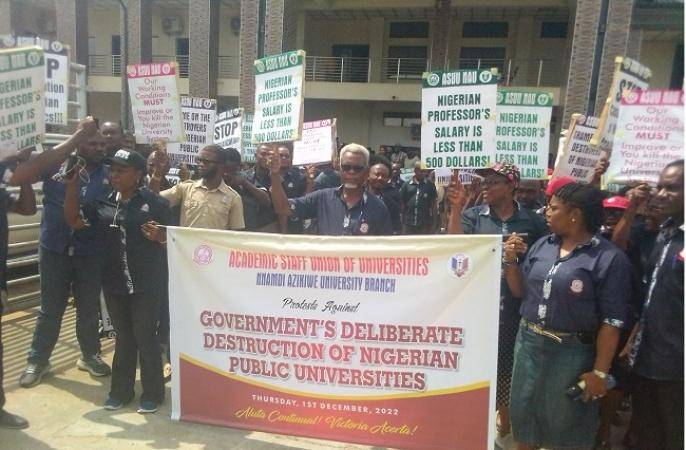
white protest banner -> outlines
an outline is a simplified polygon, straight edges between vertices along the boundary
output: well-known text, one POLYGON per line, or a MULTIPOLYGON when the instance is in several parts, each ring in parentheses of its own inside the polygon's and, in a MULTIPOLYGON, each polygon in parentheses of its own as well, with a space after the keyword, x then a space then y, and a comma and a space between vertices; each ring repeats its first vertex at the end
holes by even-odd
POLYGON ((497 99, 496 144, 495 161, 517 165, 520 170, 521 179, 546 179, 549 155, 550 125, 553 102, 553 94, 544 92, 503 89, 498 89, 497 99))
POLYGON ((256 145, 252 143, 252 131, 254 116, 252 113, 244 112, 243 116, 242 131, 242 138, 241 161, 249 163, 255 163, 256 145))
POLYGON ((128 84, 135 131, 136 143, 152 143, 161 141, 172 142, 182 142, 186 140, 183 125, 178 87, 177 66, 175 62, 165 62, 161 63, 128 65, 127 70, 128 84))
POLYGON ((213 142, 214 132, 214 125, 216 117, 216 100, 204 98, 183 96, 181 98, 181 111, 183 119, 184 130, 188 141, 179 143, 168 143, 167 147, 170 163, 174 166, 183 163, 195 165, 195 158, 201 149, 213 142))
POLYGON ((293 160, 292 164, 296 166, 331 162, 336 146, 336 118, 303 123, 302 139, 293 143, 293 160))
POLYGON ((240 153, 242 150, 242 137, 243 133, 242 124, 243 108, 236 108, 219 113, 214 129, 214 143, 223 147, 231 147, 237 149, 240 153))
POLYGON ((652 90, 626 91, 620 106, 616 133, 614 137, 611 163, 605 177, 608 183, 646 182, 657 184, 660 173, 667 164, 684 157, 684 104, 683 91, 652 90))
POLYGON ((605 155, 609 157, 611 153, 613 139, 616 131, 616 127, 622 95, 625 90, 643 90, 648 89, 649 83, 648 81, 652 74, 649 68, 630 58, 619 56, 615 58, 615 69, 610 90, 600 117, 600 122, 590 142, 591 146, 598 147, 605 155))
POLYGON ((497 77, 488 70, 463 70, 452 72, 427 72, 423 74, 421 147, 422 160, 428 168, 485 168, 494 160, 495 118, 497 87, 497 77))
POLYGON ((14 155, 18 150, 37 145, 43 138, 45 132, 44 111, 44 79, 45 75, 43 50, 38 46, 4 50, 0 50, 0 157, 14 155))
POLYGON ((53 125, 68 125, 68 110, 70 75, 69 52, 69 47, 58 41, 52 41, 38 37, 27 37, 8 35, 2 35, 0 39, 0 48, 12 48, 37 45, 43 49, 45 62, 45 87, 44 91, 45 109, 45 123, 53 125))
POLYGON ((401 241, 391 237, 358 237, 351 239, 330 237, 262 234, 258 239, 247 239, 244 233, 169 227, 168 238, 172 364, 176 369, 172 382, 172 419, 406 449, 493 449, 499 297, 499 284, 502 240, 501 236, 442 236, 406 237, 401 241), (232 279, 231 289, 226 288, 226 279, 232 279))
POLYGON ((594 170, 601 156, 601 149, 590 146, 589 142, 597 128, 600 120, 596 117, 586 116, 579 114, 573 114, 568 132, 565 140, 564 149, 558 163, 554 169, 553 178, 569 176, 581 183, 588 183, 592 181, 594 174, 594 170))
POLYGON ((306 54, 302 49, 256 60, 254 64, 255 70, 255 103, 252 142, 256 144, 268 142, 295 141, 301 138, 303 114, 303 90, 305 63, 306 54))

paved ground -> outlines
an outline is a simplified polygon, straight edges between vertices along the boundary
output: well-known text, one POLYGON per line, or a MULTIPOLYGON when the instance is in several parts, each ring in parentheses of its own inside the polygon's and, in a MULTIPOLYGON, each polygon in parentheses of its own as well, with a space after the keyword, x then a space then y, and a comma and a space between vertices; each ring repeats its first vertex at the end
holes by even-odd
MULTIPOLYGON (((70 450, 149 449, 197 449, 210 450, 241 449, 270 450, 301 449, 368 450, 372 447, 215 427, 174 421, 170 420, 170 402, 166 402, 156 414, 142 415, 135 413, 135 402, 120 411, 108 412, 101 408, 109 389, 110 377, 96 378, 74 367, 80 353, 75 336, 74 313, 70 307, 65 315, 64 324, 57 347, 51 359, 53 370, 38 387, 22 390, 17 383, 20 372, 24 368, 26 352, 30 343, 35 321, 35 311, 11 314, 3 319, 3 342, 5 346, 5 384, 7 395, 7 409, 30 419, 30 428, 20 431, 0 430, 0 450, 37 450, 60 449, 70 450)), ((104 357, 111 362, 113 341, 104 341, 104 357)), ((167 398, 172 398, 168 389, 167 398)))
MULTIPOLYGON (((59 341, 51 359, 53 370, 38 387, 24 390, 18 386, 18 378, 25 365, 26 352, 29 347, 35 322, 35 310, 11 314, 3 318, 3 342, 5 346, 5 387, 7 395, 7 409, 29 419, 31 426, 23 431, 0 430, 0 450, 75 450, 164 449, 223 450, 228 449, 279 450, 294 449, 369 450, 378 448, 326 441, 200 425, 170 420, 170 402, 165 403, 155 415, 136 414, 134 402, 120 411, 110 412, 101 408, 109 389, 110 377, 96 378, 74 367, 80 353, 75 336, 74 311, 70 306, 67 311, 59 341)), ((113 350, 113 342, 106 339, 103 343, 104 356, 110 363, 113 350)), ((621 434, 616 428, 612 440, 618 444, 621 434)), ((515 447, 508 441, 507 449, 515 447)), ((167 399, 172 398, 168 388, 167 399)), ((623 448, 617 444, 614 449, 623 448)))

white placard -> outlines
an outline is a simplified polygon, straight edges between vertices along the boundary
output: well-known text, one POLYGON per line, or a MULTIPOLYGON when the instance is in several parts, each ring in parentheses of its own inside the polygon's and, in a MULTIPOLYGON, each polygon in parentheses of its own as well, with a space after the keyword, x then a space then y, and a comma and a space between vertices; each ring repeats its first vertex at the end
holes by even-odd
POLYGON ((684 130, 683 91, 653 90, 626 92, 621 101, 616 133, 614 137, 612 155, 606 177, 608 183, 646 182, 657 184, 661 172, 668 163, 684 158, 684 130))
POLYGON ((128 84, 135 131, 136 143, 173 142, 182 142, 186 141, 183 125, 178 87, 177 66, 175 62, 163 62, 165 63, 137 64, 127 66, 128 84))
POLYGON ((45 74, 43 50, 37 46, 31 46, 14 49, 0 50, 0 159, 14 154, 19 150, 36 145, 43 139, 45 131, 43 93, 44 95, 44 78, 45 74))
POLYGON ((428 168, 484 168, 494 161, 495 119, 497 88, 497 77, 488 70, 463 70, 454 72, 428 72, 423 74, 421 150, 422 160, 428 168))
POLYGON ((0 39, 0 48, 12 48, 37 45, 43 49, 45 62, 45 87, 44 91, 45 109, 45 123, 53 125, 68 125, 68 109, 70 77, 69 72, 70 67, 69 60, 69 47, 58 41, 53 41, 36 37, 27 37, 8 35, 2 35, 0 39))
POLYGON ((243 108, 236 108, 225 111, 218 114, 214 129, 214 143, 223 147, 231 147, 236 149, 240 152, 242 152, 242 136, 243 132, 242 125, 243 108))
POLYGON ((304 165, 331 162, 333 153, 336 145, 336 119, 327 119, 311 122, 307 122, 303 124, 302 139, 293 143, 293 165, 297 166, 304 165))
POLYGON ((572 119, 565 142, 565 147, 558 163, 554 170, 553 178, 565 176, 569 176, 581 183, 587 183, 591 182, 594 176, 594 170, 601 156, 601 149, 590 146, 589 142, 594 133, 597 129, 599 121, 597 117, 584 116, 579 114, 573 114, 572 119))
POLYGON ((256 144, 268 142, 295 141, 300 139, 302 129, 303 109, 303 88, 305 64, 305 54, 304 50, 299 50, 263 58, 255 61, 255 107, 252 142, 256 144))
POLYGON ((242 131, 242 142, 241 158, 243 162, 251 163, 255 163, 256 145, 252 143, 252 131, 254 116, 252 113, 244 112, 243 116, 242 131))
POLYGON ((521 179, 547 179, 547 173, 549 154, 550 128, 553 100, 552 94, 538 91, 530 91, 499 89, 497 100, 496 143, 496 162, 514 164, 519 168, 521 179))
POLYGON ((204 98, 183 96, 181 99, 181 109, 187 141, 180 143, 168 143, 167 146, 170 162, 174 166, 183 163, 195 165, 195 158, 201 149, 207 145, 213 143, 214 133, 214 125, 216 118, 216 100, 204 98))
POLYGON ((591 145, 598 148, 609 157, 611 153, 613 145, 612 145, 617 126, 617 122, 622 95, 625 90, 643 90, 648 89, 649 85, 648 81, 652 74, 649 68, 630 58, 619 56, 615 58, 615 70, 611 87, 602 112, 600 118, 598 128, 590 142, 591 145))

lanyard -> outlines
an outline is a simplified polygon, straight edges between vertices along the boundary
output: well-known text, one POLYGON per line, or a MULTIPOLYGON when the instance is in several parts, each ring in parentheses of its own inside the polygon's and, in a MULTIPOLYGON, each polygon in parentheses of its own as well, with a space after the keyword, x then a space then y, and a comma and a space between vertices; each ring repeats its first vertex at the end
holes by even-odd
POLYGON ((557 260, 548 272, 544 281, 543 286, 543 297, 545 300, 549 300, 551 294, 553 278, 558 270, 562 262, 561 260, 557 260))

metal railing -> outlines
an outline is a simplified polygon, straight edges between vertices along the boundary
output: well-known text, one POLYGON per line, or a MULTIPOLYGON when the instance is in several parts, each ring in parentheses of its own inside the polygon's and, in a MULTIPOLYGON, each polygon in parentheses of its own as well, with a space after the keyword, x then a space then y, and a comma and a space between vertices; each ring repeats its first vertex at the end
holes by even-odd
MULTIPOLYGON (((121 55, 89 55, 89 60, 88 69, 90 75, 101 76, 111 76, 118 77, 122 75, 122 59, 121 55)), ((189 75, 189 55, 153 55, 152 62, 160 62, 177 61, 179 68, 179 76, 186 79, 189 75)))
POLYGON ((219 78, 232 78, 236 79, 239 78, 239 60, 240 62, 239 56, 218 56, 218 74, 219 78))
MULTIPOLYGON (((307 81, 328 82, 357 82, 361 83, 378 82, 388 83, 417 82, 421 80, 422 73, 431 69, 430 59, 422 58, 370 58, 307 56, 305 77, 307 81)), ((557 60, 547 59, 525 59, 510 58, 506 59, 461 59, 449 62, 448 66, 449 70, 484 68, 497 68, 501 76, 501 83, 510 86, 559 86, 565 83, 564 65, 557 60)), ((90 75, 121 76, 121 55, 89 55, 89 71, 90 75)), ((218 77, 237 79, 239 75, 239 56, 218 56, 218 77)), ((186 79, 189 75, 189 57, 184 55, 154 55, 153 62, 174 61, 178 63, 180 76, 186 79)))
POLYGON ((558 61, 547 59, 511 59, 460 59, 448 65, 451 70, 461 69, 488 68, 497 68, 501 76, 501 84, 509 86, 558 86, 565 83, 563 69, 565 68, 558 61))

